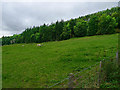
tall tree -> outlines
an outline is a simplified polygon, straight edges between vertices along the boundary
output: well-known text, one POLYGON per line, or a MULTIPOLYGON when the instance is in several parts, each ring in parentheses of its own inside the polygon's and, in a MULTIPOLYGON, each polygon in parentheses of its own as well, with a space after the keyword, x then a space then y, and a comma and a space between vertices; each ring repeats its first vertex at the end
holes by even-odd
POLYGON ((97 16, 92 16, 88 22, 88 35, 96 35, 97 31, 98 31, 98 27, 99 19, 97 16))
POLYGON ((56 36, 56 40, 60 40, 60 36, 63 30, 63 27, 64 23, 63 25, 64 21, 62 19, 59 23, 58 20, 55 25, 56 36))
POLYGON ((70 36, 71 38, 74 37, 74 27, 76 23, 75 20, 71 19, 69 22, 69 26, 71 31, 71 35, 70 36))
POLYGON ((87 34, 87 22, 81 19, 80 21, 76 23, 76 26, 74 26, 74 32, 76 37, 80 37, 88 35, 87 34))
POLYGON ((113 18, 109 15, 103 14, 100 18, 99 26, 99 30, 98 30, 97 34, 103 34, 101 35, 106 34, 110 34, 115 33, 115 28, 117 25, 116 20, 113 16, 113 18))
POLYGON ((65 26, 64 24, 63 31, 60 37, 61 37, 62 41, 63 40, 69 39, 71 34, 70 25, 68 22, 65 26))

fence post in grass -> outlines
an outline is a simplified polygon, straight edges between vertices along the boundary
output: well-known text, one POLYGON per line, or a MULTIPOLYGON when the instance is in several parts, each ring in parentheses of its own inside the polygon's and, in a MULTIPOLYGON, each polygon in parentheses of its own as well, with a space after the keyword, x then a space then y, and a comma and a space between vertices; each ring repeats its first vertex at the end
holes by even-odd
POLYGON ((118 54, 118 50, 116 53, 116 62, 118 65, 118 58, 119 60, 118 54))
POLYGON ((98 77, 98 70, 96 65, 96 84, 98 87, 98 81, 97 83, 98 77))
POLYGON ((99 69, 100 67, 99 72, 99 86, 100 88, 101 81, 101 77, 102 65, 102 61, 100 61, 100 64, 99 69))
POLYGON ((70 73, 69 76, 68 88, 73 88, 74 77, 73 73, 70 73))

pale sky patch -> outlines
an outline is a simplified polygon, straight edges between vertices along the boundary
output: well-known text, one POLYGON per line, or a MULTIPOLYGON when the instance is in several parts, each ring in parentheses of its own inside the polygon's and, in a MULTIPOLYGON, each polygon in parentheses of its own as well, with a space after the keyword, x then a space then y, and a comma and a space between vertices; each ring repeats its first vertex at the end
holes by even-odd
MULTIPOLYGON (((0 37, 5 36, 7 36, 15 34, 19 34, 25 30, 25 29, 30 27, 43 25, 44 23, 49 24, 58 20, 60 21, 61 19, 66 20, 68 20, 72 18, 78 18, 79 16, 83 16, 88 14, 93 13, 117 6, 119 4, 113 0, 103 0, 106 1, 108 2, 98 2, 98 0, 64 0, 49 0, 49 3, 48 0, 26 0, 2 0, 2 7, 0 11, 2 12, 0 15, 2 15, 1 20, 0 20, 2 24, 0 24, 0 37)), ((103 1, 101 0, 99 0, 99 1, 103 1)), ((0 5, 1 7, 1 2, 0 5)))

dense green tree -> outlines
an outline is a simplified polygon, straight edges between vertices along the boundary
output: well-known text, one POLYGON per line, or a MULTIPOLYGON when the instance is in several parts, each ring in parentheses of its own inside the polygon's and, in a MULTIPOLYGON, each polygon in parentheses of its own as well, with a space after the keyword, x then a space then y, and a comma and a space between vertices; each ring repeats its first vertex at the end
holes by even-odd
POLYGON ((74 37, 75 33, 74 35, 74 27, 76 23, 74 19, 71 19, 69 22, 69 27, 71 31, 70 37, 72 37, 70 38, 74 37))
POLYGON ((35 34, 32 34, 30 37, 31 40, 30 41, 31 43, 35 42, 35 34))
POLYGON ((77 25, 75 26, 74 27, 74 32, 76 37, 79 37, 86 36, 87 32, 87 22, 83 20, 81 20, 75 24, 77 25))
POLYGON ((99 19, 97 16, 92 16, 89 21, 88 24, 88 35, 96 35, 97 31, 98 31, 98 27, 99 19))
POLYGON ((61 35, 63 30, 64 22, 62 19, 59 23, 58 20, 55 25, 56 38, 55 40, 60 40, 60 35, 61 35))
POLYGON ((40 41, 40 33, 36 33, 35 35, 35 39, 36 43, 39 43, 40 41))
POLYGON ((49 29, 51 32, 51 41, 55 41, 56 39, 56 33, 55 28, 55 24, 51 24, 49 27, 49 29))
POLYGON ((113 16, 113 19, 110 15, 104 14, 100 17, 99 28, 99 29, 97 33, 98 34, 102 34, 100 35, 106 34, 110 34, 115 33, 115 28, 117 25, 116 20, 113 16))
POLYGON ((69 39, 71 34, 70 25, 68 22, 65 26, 64 24, 63 31, 60 37, 61 37, 62 41, 63 40, 69 39))
POLYGON ((17 43, 39 43, 43 42, 59 40, 63 40, 68 39, 74 37, 80 37, 88 35, 92 35, 101 34, 99 35, 107 34, 111 34, 117 32, 117 29, 119 32, 120 26, 120 8, 116 7, 109 9, 97 12, 98 13, 89 14, 85 16, 82 16, 78 18, 68 20, 64 22, 63 20, 55 22, 56 23, 51 23, 50 25, 46 25, 46 24, 39 26, 35 26, 28 28, 27 28, 20 34, 16 34, 12 36, 6 37, 8 36, 2 37, 2 45, 7 45, 17 43))
POLYGON ((117 12, 112 13, 112 17, 115 17, 117 24, 118 22, 117 28, 119 28, 120 30, 120 11, 115 11, 117 12))
POLYGON ((5 36, 5 38, 3 35, 2 40, 2 45, 7 45, 12 44, 10 42, 11 38, 8 36, 9 37, 5 36))

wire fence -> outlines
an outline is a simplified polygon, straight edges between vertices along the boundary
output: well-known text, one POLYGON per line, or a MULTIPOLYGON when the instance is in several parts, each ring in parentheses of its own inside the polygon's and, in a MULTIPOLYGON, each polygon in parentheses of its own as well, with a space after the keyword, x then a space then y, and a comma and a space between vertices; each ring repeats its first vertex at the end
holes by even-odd
MULTIPOLYGON (((69 76, 70 77, 67 77, 60 81, 54 84, 53 85, 48 87, 49 88, 59 88, 57 87, 62 88, 99 88, 101 83, 105 81, 106 77, 105 73, 103 67, 104 69, 104 65, 109 62, 114 62, 115 64, 117 59, 118 57, 116 52, 116 57, 110 56, 105 58, 99 62, 98 62, 95 64, 89 67, 85 68, 78 72, 74 73, 70 73, 69 76)), ((112 52, 110 53, 113 53, 113 49, 112 52)))

